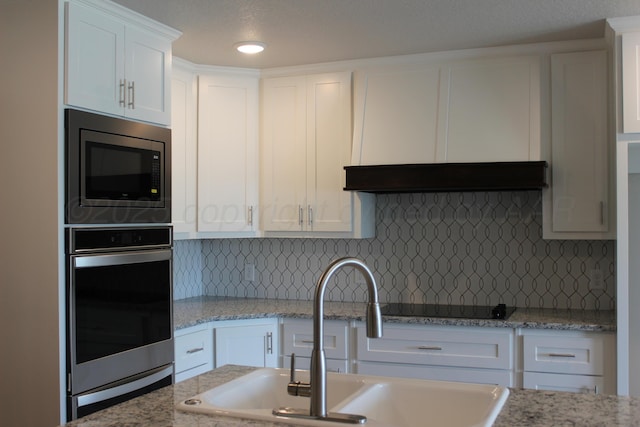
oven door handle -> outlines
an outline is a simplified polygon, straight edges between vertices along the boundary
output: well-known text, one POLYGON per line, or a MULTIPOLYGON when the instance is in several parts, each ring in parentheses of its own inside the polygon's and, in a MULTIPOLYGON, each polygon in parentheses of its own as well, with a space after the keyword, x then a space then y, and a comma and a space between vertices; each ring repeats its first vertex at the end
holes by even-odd
POLYGON ((135 380, 113 387, 77 396, 78 403, 78 407, 84 406, 103 401, 129 393, 148 386, 172 374, 174 369, 173 365, 168 365, 170 366, 158 368, 158 370, 150 375, 148 374, 139 379, 135 380))
POLYGON ((162 261, 171 259, 173 252, 169 249, 163 249, 161 250, 126 252, 122 252, 106 254, 82 255, 76 255, 72 256, 73 268, 87 268, 107 266, 162 261))

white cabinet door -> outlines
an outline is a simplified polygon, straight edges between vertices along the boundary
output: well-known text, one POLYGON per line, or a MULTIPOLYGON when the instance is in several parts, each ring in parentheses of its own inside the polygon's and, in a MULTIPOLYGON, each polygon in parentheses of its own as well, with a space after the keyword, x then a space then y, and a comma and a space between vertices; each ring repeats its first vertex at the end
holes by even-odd
POLYGON ((615 237, 609 223, 612 216, 610 209, 612 205, 609 200, 609 150, 607 124, 607 56, 605 51, 558 54, 551 56, 551 111, 552 115, 551 164, 552 179, 550 188, 551 200, 546 200, 552 213, 543 217, 552 224, 545 224, 545 238, 603 239, 615 237))
POLYGON ((258 179, 258 77, 215 75, 200 75, 198 85, 198 221, 197 226, 198 232, 237 233, 254 233, 257 229, 258 179))
POLYGON ((374 198, 343 191, 345 183, 344 167, 350 163, 351 149, 351 72, 303 76, 268 78, 263 81, 263 103, 261 169, 262 229, 271 237, 312 236, 335 237, 368 237, 373 236, 374 198))
POLYGON ((166 124, 170 123, 171 63, 171 42, 164 37, 160 37, 149 32, 140 30, 129 25, 126 29, 125 50, 125 74, 127 81, 127 90, 125 114, 127 117, 150 122, 166 124))
POLYGON ((315 232, 348 232, 352 230, 352 193, 343 190, 346 178, 344 166, 350 165, 352 132, 351 121, 351 72, 307 76, 307 155, 306 187, 307 210, 306 222, 309 229, 315 232))
POLYGON ((623 125, 623 133, 640 133, 640 51, 640 32, 630 32, 622 34, 622 77, 623 125))
POLYGON ((277 328, 277 321, 267 322, 256 321, 234 326, 215 325, 215 366, 219 367, 228 364, 262 367, 278 367, 277 328))
POLYGON ((107 14, 78 3, 67 3, 66 39, 67 47, 66 55, 65 103, 107 113, 123 115, 124 111, 124 73, 125 25, 120 21, 111 17, 107 14))
POLYGON ((172 120, 171 124, 172 136, 172 222, 175 238, 190 237, 196 230, 196 204, 197 124, 196 106, 197 92, 197 84, 195 74, 186 68, 177 67, 174 61, 174 67, 172 71, 172 120))
POLYGON ((539 59, 533 56, 469 61, 445 67, 448 74, 449 88, 446 101, 442 100, 440 112, 447 117, 446 128, 442 129, 440 149, 445 151, 440 157, 446 162, 479 162, 540 160, 540 122, 539 59))
POLYGON ((262 228, 267 231, 299 231, 303 229, 304 220, 302 211, 306 205, 306 79, 302 77, 286 77, 282 78, 271 78, 263 80, 263 105, 261 167, 262 228))

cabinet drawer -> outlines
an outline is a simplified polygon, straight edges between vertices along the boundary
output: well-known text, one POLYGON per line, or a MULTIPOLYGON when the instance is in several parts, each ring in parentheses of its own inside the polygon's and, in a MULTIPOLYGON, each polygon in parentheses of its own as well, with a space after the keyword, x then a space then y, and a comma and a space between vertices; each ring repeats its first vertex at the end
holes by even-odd
POLYGON ((431 380, 486 384, 494 384, 507 387, 513 386, 513 371, 506 370, 481 369, 437 366, 422 366, 359 361, 356 365, 356 373, 365 375, 386 376, 401 378, 411 378, 431 380))
POLYGON ((175 372, 179 373, 208 363, 212 364, 213 360, 212 353, 212 342, 211 331, 207 329, 203 329, 175 337, 175 372))
MULTIPOLYGON (((286 319, 283 325, 283 355, 287 356, 294 352, 297 356, 310 357, 313 347, 313 324, 311 320, 292 320, 286 319)), ((341 321, 324 321, 324 349, 326 358, 337 359, 346 359, 348 356, 348 323, 341 321)))
MULTIPOLYGON (((345 373, 349 373, 348 362, 346 359, 326 359, 327 372, 345 373)), ((298 357, 296 354, 296 370, 310 370, 311 357, 298 357)), ((289 368, 291 363, 291 357, 286 355, 283 358, 283 368, 289 368)))
POLYGON ((468 328, 446 327, 412 326, 394 326, 384 325, 383 338, 373 339, 367 338, 364 325, 359 325, 357 329, 357 359, 369 361, 480 368, 505 369, 512 369, 513 330, 509 328, 502 329, 496 328, 468 328))
POLYGON ((524 371, 530 371, 569 374, 604 375, 604 343, 605 337, 601 335, 595 335, 591 337, 568 335, 523 335, 523 351, 524 371))
POLYGON ((556 374, 524 372, 523 377, 523 387, 529 389, 586 393, 591 393, 598 394, 603 392, 604 382, 603 377, 597 376, 556 374))

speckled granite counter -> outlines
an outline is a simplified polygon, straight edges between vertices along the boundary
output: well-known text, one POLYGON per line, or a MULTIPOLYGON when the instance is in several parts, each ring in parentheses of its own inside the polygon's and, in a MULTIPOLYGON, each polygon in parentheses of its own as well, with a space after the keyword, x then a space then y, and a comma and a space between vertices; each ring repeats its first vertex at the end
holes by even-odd
MULTIPOLYGON (((199 297, 175 301, 174 306, 174 327, 179 329, 210 321, 275 317, 302 318, 312 318, 313 307, 311 301, 285 300, 234 299, 211 297, 199 297)), ((533 309, 518 308, 508 320, 489 320, 384 316, 385 322, 394 323, 470 326, 547 329, 593 331, 616 331, 616 319, 614 311, 533 309)), ((325 302, 325 318, 337 320, 359 320, 364 321, 365 303, 325 302)))
MULTIPOLYGON (((148 427, 225 427, 254 426, 273 427, 286 425, 279 423, 263 422, 225 417, 187 413, 176 409, 175 404, 192 396, 234 379, 255 369, 228 365, 182 382, 159 390, 67 424, 68 427, 121 427, 125 426, 148 427)), ((611 427, 627 427, 640 425, 640 398, 580 394, 512 389, 509 397, 493 427, 548 427, 552 426, 611 427)))

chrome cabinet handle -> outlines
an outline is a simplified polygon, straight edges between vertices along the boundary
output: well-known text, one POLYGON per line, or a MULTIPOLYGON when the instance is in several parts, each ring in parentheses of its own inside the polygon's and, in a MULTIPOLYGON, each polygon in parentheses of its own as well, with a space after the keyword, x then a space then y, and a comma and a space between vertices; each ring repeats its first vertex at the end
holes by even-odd
POLYGON ((604 225, 605 219, 605 203, 606 202, 602 201, 600 203, 600 224, 603 225, 604 225))
POLYGON ((130 109, 135 109, 135 82, 132 81, 128 87, 129 97, 129 101, 128 105, 130 109))
POLYGON ((302 206, 299 206, 299 225, 303 226, 303 210, 302 206))
POLYGON ((438 346, 418 346, 417 348, 420 350, 426 350, 437 351, 441 351, 443 350, 442 347, 438 346))
POLYGON ((312 226, 313 222, 313 208, 309 204, 307 208, 308 214, 308 225, 311 226, 312 226))
POLYGON ((273 334, 270 332, 269 331, 266 335, 266 350, 267 354, 273 354, 273 334))
POLYGON ((194 348, 186 351, 187 354, 193 354, 202 351, 204 351, 204 348, 202 347, 198 348, 194 348))
POLYGON ((565 353, 549 353, 548 355, 549 357, 566 358, 575 358, 576 356, 575 354, 565 353))
POLYGON ((126 98, 125 88, 126 84, 126 79, 120 79, 119 88, 119 105, 123 107, 125 106, 126 98))
POLYGON ((248 225, 253 225, 253 207, 251 206, 249 206, 248 211, 248 225))

